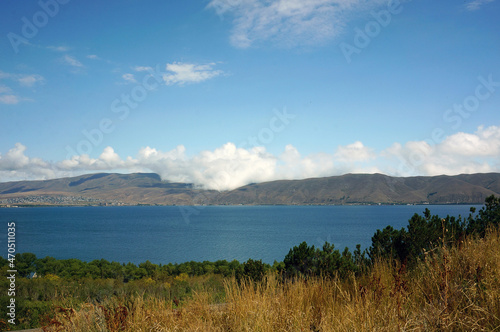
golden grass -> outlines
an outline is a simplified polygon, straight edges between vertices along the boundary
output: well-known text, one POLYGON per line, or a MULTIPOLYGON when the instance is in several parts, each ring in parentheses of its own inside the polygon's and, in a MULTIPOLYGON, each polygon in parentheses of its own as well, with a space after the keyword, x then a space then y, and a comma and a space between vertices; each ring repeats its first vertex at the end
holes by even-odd
POLYGON ((134 297, 121 304, 117 299, 110 299, 102 304, 85 304, 71 310, 59 310, 54 321, 45 331, 242 331, 489 331, 500 330, 500 233, 496 231, 489 234, 483 239, 465 239, 458 247, 446 248, 430 253, 410 271, 400 264, 384 261, 377 262, 368 274, 357 278, 352 276, 346 280, 314 278, 283 283, 277 275, 270 274, 261 283, 245 282, 240 284, 233 278, 225 281, 225 302, 221 304, 210 289, 204 289, 194 292, 193 296, 179 305, 155 298, 134 297))

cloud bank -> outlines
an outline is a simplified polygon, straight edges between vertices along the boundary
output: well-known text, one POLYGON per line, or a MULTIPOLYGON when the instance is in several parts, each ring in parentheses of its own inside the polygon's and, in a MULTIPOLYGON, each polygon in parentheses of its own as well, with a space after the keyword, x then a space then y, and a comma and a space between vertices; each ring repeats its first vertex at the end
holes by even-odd
POLYGON ((331 153, 320 153, 303 156, 294 146, 288 144, 280 155, 274 155, 266 151, 265 147, 241 148, 232 143, 228 143, 212 151, 204 151, 194 156, 188 156, 185 147, 181 145, 170 151, 161 151, 151 147, 146 147, 139 150, 136 157, 121 158, 112 147, 106 147, 98 158, 92 158, 87 155, 80 155, 58 162, 48 162, 38 158, 30 158, 25 153, 26 147, 19 142, 5 154, 0 154, 0 182, 29 179, 47 179, 96 172, 156 172, 166 181, 192 183, 202 188, 220 190, 230 190, 250 183, 286 179, 299 179, 339 175, 347 173, 382 173, 395 176, 436 175, 444 174, 451 175, 466 173, 500 172, 500 126, 480 127, 473 133, 460 132, 447 137, 441 142, 431 145, 424 141, 396 143, 382 151, 378 152, 360 142, 338 147, 331 153))

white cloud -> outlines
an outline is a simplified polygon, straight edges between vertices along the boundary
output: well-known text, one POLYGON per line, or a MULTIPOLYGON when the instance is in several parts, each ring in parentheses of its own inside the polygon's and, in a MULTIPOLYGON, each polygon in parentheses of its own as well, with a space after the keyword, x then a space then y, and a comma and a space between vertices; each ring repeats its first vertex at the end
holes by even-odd
POLYGON ((65 55, 62 59, 63 62, 71 66, 80 68, 83 67, 83 64, 75 58, 69 55, 65 55))
POLYGON ((18 77, 17 80, 22 86, 30 87, 37 83, 42 83, 46 80, 40 75, 34 74, 30 75, 23 75, 18 77))
POLYGON ((26 87, 30 87, 37 83, 42 83, 46 80, 43 76, 36 74, 25 74, 7 73, 0 71, 0 79, 9 79, 17 82, 21 85, 26 87))
POLYGON ((476 134, 458 133, 449 137, 439 146, 440 152, 447 155, 451 155, 467 157, 474 156, 492 156, 500 154, 499 143, 498 137, 496 140, 488 139, 484 139, 482 133, 476 134))
POLYGON ((0 168, 7 170, 15 170, 21 168, 25 166, 29 163, 29 158, 24 155, 24 151, 27 150, 25 146, 19 143, 16 143, 14 148, 11 149, 3 156, 0 155, 0 168))
POLYGON ((108 165, 108 166, 112 168, 116 168, 120 166, 122 162, 119 156, 114 150, 112 147, 106 147, 103 152, 99 157, 99 159, 108 165))
POLYGON ((472 1, 467 4, 466 5, 466 9, 472 11, 478 10, 479 9, 484 5, 494 1, 495 0, 475 0, 473 1, 472 1))
POLYGON ((6 73, 0 70, 0 79, 11 78, 12 76, 12 74, 8 73, 6 73))
POLYGON ((96 60, 100 60, 100 59, 97 55, 91 54, 86 56, 88 59, 96 60))
POLYGON ((430 175, 490 172, 500 172, 500 126, 480 127, 473 133, 456 133, 445 138, 442 142, 432 145, 424 141, 396 143, 379 153, 359 142, 337 147, 336 151, 331 153, 320 153, 303 156, 293 145, 287 145, 282 153, 278 155, 271 154, 263 147, 256 147, 248 149, 239 148, 231 142, 212 150, 203 151, 194 156, 187 156, 185 147, 181 145, 170 151, 161 151, 151 147, 145 147, 139 150, 137 156, 123 158, 110 147, 106 147, 96 159, 86 155, 80 155, 58 162, 46 162, 37 158, 30 158, 25 155, 26 147, 19 143, 4 155, 0 155, 0 181, 23 179, 41 179, 75 175, 98 171, 107 172, 120 170, 126 172, 156 172, 165 180, 176 182, 193 183, 204 188, 220 190, 232 189, 254 182, 260 182, 284 179, 298 179, 338 175, 349 173, 383 173, 396 176, 430 175))
POLYGON ((354 12, 362 12, 387 3, 387 1, 377 0, 366 1, 360 0, 281 0, 275 1, 253 0, 211 0, 207 7, 215 10, 218 15, 233 15, 233 28, 230 38, 232 45, 241 48, 247 48, 258 42, 266 41, 288 47, 307 45, 316 45, 326 42, 341 33, 348 20, 352 17, 354 12))
POLYGON ((367 161, 376 157, 372 149, 364 146, 362 142, 358 141, 354 143, 346 146, 339 146, 335 154, 336 160, 343 162, 350 162, 348 163, 356 162, 367 161))
POLYGON ((153 68, 148 66, 136 66, 132 68, 134 69, 133 70, 137 71, 138 72, 149 71, 153 71, 153 68))
POLYGON ((11 90, 8 86, 2 85, 0 85, 0 93, 10 93, 12 92, 12 88, 11 90))
POLYGON ((137 83, 137 82, 133 74, 127 73, 125 74, 123 74, 122 77, 126 82, 131 83, 137 83))
POLYGON ((336 169, 337 166, 333 155, 325 153, 319 153, 303 157, 295 147, 289 144, 285 148, 284 152, 279 157, 276 172, 277 176, 273 179, 300 179, 333 175, 339 173, 336 169))
POLYGON ((236 188, 249 183, 268 181, 274 178, 274 174, 276 165, 276 158, 266 152, 264 148, 254 148, 249 150, 241 148, 237 148, 233 143, 228 143, 223 146, 213 151, 205 151, 192 159, 195 172, 191 176, 195 177, 193 182, 200 184, 205 187, 220 190, 224 190, 236 188))
POLYGON ((72 48, 65 46, 48 46, 47 48, 54 51, 61 52, 66 52, 70 50, 72 48))
POLYGON ((396 168, 392 168, 392 173, 405 176, 410 175, 438 175, 442 174, 453 175, 462 173, 485 172, 495 172, 500 171, 499 167, 500 163, 500 127, 492 126, 485 128, 481 126, 474 134, 459 132, 447 137, 441 142, 435 145, 431 145, 424 141, 414 142, 408 142, 403 145, 397 143, 385 150, 382 154, 384 157, 393 158, 399 161, 396 168))
POLYGON ((215 63, 211 63, 203 65, 199 65, 187 63, 174 62, 174 63, 166 63, 166 70, 168 73, 163 75, 163 79, 167 85, 172 85, 177 84, 181 85, 189 83, 197 83, 213 78, 222 74, 222 71, 213 69, 216 64, 215 63))
POLYGON ((10 94, 6 94, 4 95, 0 95, 0 103, 4 104, 8 104, 12 105, 16 104, 20 102, 20 98, 14 95, 10 94))
MULTIPOLYGON (((0 70, 0 80, 5 79, 17 82, 17 83, 23 87, 31 87, 35 85, 35 84, 44 83, 45 79, 41 75, 35 74, 27 74, 7 73, 0 70)), ((15 105, 22 101, 28 101, 32 99, 23 97, 19 97, 17 92, 15 92, 9 87, 5 85, 0 85, 0 104, 15 105)))
POLYGON ((0 182, 25 179, 46 179, 53 178, 61 174, 53 171, 52 169, 52 165, 38 158, 29 158, 24 154, 26 147, 20 143, 16 143, 14 148, 10 149, 4 156, 0 155, 0 182))

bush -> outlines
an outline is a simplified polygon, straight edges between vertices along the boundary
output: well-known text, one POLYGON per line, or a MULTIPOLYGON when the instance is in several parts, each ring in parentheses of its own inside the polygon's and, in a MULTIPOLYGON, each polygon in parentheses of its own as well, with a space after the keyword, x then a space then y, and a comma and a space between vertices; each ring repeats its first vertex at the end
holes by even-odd
POLYGON ((342 254, 338 250, 334 249, 334 245, 326 242, 321 250, 313 246, 309 247, 306 242, 302 242, 299 246, 296 246, 289 251, 284 260, 284 267, 285 277, 295 277, 326 276, 331 277, 338 275, 341 277, 346 277, 350 274, 358 271, 358 266, 356 265, 355 258, 346 247, 342 254))
MULTIPOLYGON (((485 205, 479 212, 475 219, 470 215, 467 221, 466 228, 467 234, 477 234, 484 237, 489 227, 499 228, 498 227, 500 224, 500 197, 496 197, 492 195, 487 197, 485 201, 485 205)), ((474 213, 475 212, 474 208, 471 208, 471 212, 474 213)))
POLYGON ((269 268, 269 265, 265 264, 260 260, 256 260, 248 259, 244 264, 243 262, 242 268, 238 270, 236 274, 236 278, 240 281, 245 279, 249 279, 255 282, 258 282, 262 280, 266 272, 269 268))

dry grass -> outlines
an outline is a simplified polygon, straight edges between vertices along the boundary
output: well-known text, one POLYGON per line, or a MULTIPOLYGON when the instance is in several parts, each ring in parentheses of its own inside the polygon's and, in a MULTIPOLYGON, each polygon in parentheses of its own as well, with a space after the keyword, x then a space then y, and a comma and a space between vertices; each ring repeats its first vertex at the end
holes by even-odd
POLYGON ((118 303, 116 299, 110 299, 102 305, 86 304, 72 310, 60 310, 52 324, 44 331, 252 331, 489 331, 500 330, 500 232, 492 232, 484 239, 465 239, 458 247, 446 248, 430 253, 411 271, 400 265, 382 261, 376 263, 368 274, 357 278, 353 276, 346 280, 320 278, 283 283, 277 275, 269 275, 260 283, 250 282, 239 284, 233 279, 225 280, 225 303, 218 304, 213 292, 208 289, 195 292, 192 298, 178 305, 154 298, 144 299, 138 296, 125 303, 118 303))

